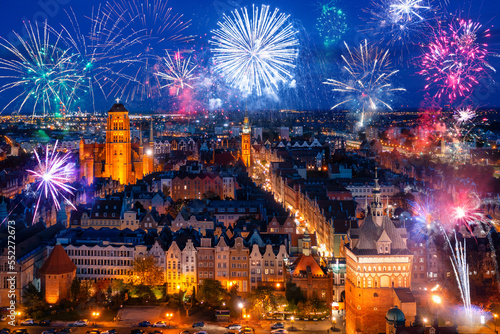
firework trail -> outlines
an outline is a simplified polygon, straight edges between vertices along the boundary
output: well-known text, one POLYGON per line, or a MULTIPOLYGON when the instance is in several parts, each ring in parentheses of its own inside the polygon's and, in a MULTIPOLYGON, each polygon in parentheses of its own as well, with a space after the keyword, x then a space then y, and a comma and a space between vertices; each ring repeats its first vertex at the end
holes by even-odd
POLYGON ((479 41, 479 38, 490 37, 489 29, 481 31, 482 26, 478 23, 461 19, 457 22, 451 23, 444 27, 438 26, 433 35, 430 42, 427 47, 427 52, 420 58, 420 65, 423 69, 418 73, 424 76, 427 83, 425 87, 426 90, 432 89, 437 91, 433 96, 438 99, 445 97, 449 102, 453 102, 459 98, 467 98, 472 92, 474 88, 478 83, 480 78, 486 76, 489 71, 495 71, 495 69, 488 63, 486 59, 489 54, 488 49, 488 45, 479 41))
POLYGON ((142 100, 160 95, 161 85, 156 74, 160 69, 162 58, 169 50, 176 49, 182 45, 186 45, 193 40, 193 36, 183 34, 190 25, 190 21, 184 21, 183 15, 174 13, 172 8, 168 6, 168 1, 154 0, 116 0, 105 4, 93 18, 93 30, 92 37, 98 46, 104 50, 108 57, 115 58, 113 69, 116 79, 113 83, 115 88, 115 94, 122 96, 127 100, 142 100))
POLYGON ((70 181, 70 177, 73 171, 69 163, 70 154, 69 152, 61 156, 57 151, 57 140, 51 153, 49 150, 49 145, 46 146, 45 151, 45 159, 42 161, 39 156, 37 150, 35 150, 35 155, 38 162, 38 167, 34 170, 28 170, 28 172, 34 176, 38 185, 36 190, 39 194, 33 217, 33 222, 35 221, 39 206, 42 197, 47 200, 51 199, 57 210, 60 210, 60 203, 61 198, 68 203, 75 209, 76 209, 69 199, 66 197, 73 195, 73 193, 76 189, 66 184, 70 181))
POLYGON ((470 278, 469 266, 466 259, 466 243, 465 238, 463 244, 458 241, 455 233, 455 247, 452 246, 448 236, 445 231, 444 233, 452 254, 450 258, 457 282, 463 303, 466 315, 470 323, 472 319, 472 312, 470 292, 470 287, 469 276, 470 278))
POLYGON ((60 32, 58 33, 45 22, 41 24, 25 22, 24 25, 28 36, 24 38, 14 31, 19 47, 1 37, 0 47, 4 49, 9 56, 0 59, 0 79, 8 82, 0 86, 0 93, 11 90, 20 91, 4 108, 5 109, 15 102, 19 102, 19 106, 15 107, 18 113, 29 102, 33 101, 33 117, 40 104, 44 115, 58 107, 68 110, 74 101, 80 99, 76 96, 83 80, 73 54, 65 46, 60 32))
POLYGON ((214 30, 211 42, 215 71, 223 76, 228 84, 241 91, 245 97, 255 92, 259 97, 264 94, 276 95, 280 85, 292 82, 292 74, 298 54, 299 41, 296 37, 297 32, 293 27, 291 23, 287 23, 289 16, 278 12, 278 8, 271 12, 268 5, 261 7, 252 6, 251 15, 246 8, 233 11, 231 16, 224 15, 224 20, 218 23, 219 29, 214 30))
POLYGON ((166 57, 163 58, 165 70, 167 71, 155 73, 159 78, 167 81, 166 85, 161 87, 171 87, 175 91, 175 95, 179 95, 179 91, 187 87, 192 89, 194 80, 199 79, 193 72, 197 66, 191 63, 191 57, 187 58, 188 59, 183 58, 180 52, 176 52, 173 60, 168 53, 166 57))
POLYGON ((392 110, 388 100, 393 92, 401 91, 405 91, 405 88, 393 87, 391 82, 392 78, 398 71, 391 68, 387 50, 385 51, 370 47, 366 40, 359 47, 353 50, 345 43, 348 54, 342 56, 344 63, 343 69, 349 74, 344 80, 328 79, 323 84, 333 86, 332 91, 337 92, 346 97, 330 109, 334 109, 341 105, 349 103, 354 104, 357 109, 361 111, 361 119, 360 123, 363 124, 365 117, 365 113, 369 111, 374 112, 381 106, 392 110))

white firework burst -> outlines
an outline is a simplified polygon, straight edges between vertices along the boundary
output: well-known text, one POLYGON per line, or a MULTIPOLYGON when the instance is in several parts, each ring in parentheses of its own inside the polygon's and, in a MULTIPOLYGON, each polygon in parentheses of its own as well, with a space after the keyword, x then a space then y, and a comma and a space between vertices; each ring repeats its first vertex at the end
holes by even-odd
POLYGON ((297 32, 288 21, 289 15, 279 13, 278 8, 271 12, 268 6, 262 5, 260 8, 253 6, 250 15, 246 8, 233 11, 231 16, 224 15, 224 20, 218 23, 219 29, 214 30, 211 42, 216 71, 222 74, 226 81, 232 86, 240 90, 245 96, 255 93, 260 96, 264 93, 276 93, 280 85, 292 81, 293 77, 292 71, 295 67, 298 51, 299 42, 296 36, 297 32))
POLYGON ((458 126, 460 126, 471 121, 472 120, 476 117, 476 110, 470 107, 465 107, 467 108, 462 108, 455 110, 453 117, 457 123, 458 126))
POLYGON ((178 95, 180 90, 187 88, 193 88, 192 83, 198 78, 193 71, 197 68, 197 65, 193 65, 190 58, 183 58, 179 52, 174 54, 174 59, 168 54, 163 59, 166 71, 162 72, 157 72, 156 74, 159 78, 167 81, 167 84, 160 88, 169 87, 174 88, 176 92, 175 95, 178 95))
POLYGON ((345 42, 348 54, 342 56, 344 63, 343 69, 347 72, 348 76, 344 80, 328 79, 323 83, 327 85, 333 86, 332 91, 340 93, 344 98, 330 109, 334 109, 343 104, 353 104, 357 111, 361 111, 361 124, 364 120, 365 112, 369 111, 373 112, 382 107, 392 110, 389 100, 391 93, 399 91, 405 91, 405 88, 394 87, 391 82, 392 78, 399 71, 392 69, 388 56, 388 50, 384 51, 369 46, 366 40, 357 48, 352 51, 345 42))

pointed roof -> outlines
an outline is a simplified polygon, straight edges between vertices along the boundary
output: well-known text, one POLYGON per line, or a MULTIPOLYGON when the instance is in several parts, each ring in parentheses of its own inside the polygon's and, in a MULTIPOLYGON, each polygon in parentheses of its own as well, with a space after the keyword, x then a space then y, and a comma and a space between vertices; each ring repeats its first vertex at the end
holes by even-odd
POLYGON ((48 258, 43 265, 40 270, 41 273, 47 275, 58 275, 63 274, 70 273, 76 270, 76 266, 71 260, 66 253, 64 248, 60 245, 56 245, 53 249, 48 258))
POLYGON ((292 266, 293 268, 292 275, 300 275, 303 273, 311 274, 315 276, 324 276, 325 274, 319 265, 316 260, 312 255, 307 255, 301 254, 297 259, 292 266))
POLYGON ((122 103, 115 103, 108 112, 128 112, 128 111, 124 106, 122 103))
POLYGON ((387 242, 391 243, 392 242, 388 235, 386 231, 384 230, 381 235, 378 239, 377 242, 387 242))

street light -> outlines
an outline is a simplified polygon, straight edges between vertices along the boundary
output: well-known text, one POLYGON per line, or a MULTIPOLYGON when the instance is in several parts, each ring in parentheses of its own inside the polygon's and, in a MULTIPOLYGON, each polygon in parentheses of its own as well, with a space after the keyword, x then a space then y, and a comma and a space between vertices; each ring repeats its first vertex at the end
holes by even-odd
POLYGON ((168 327, 170 327, 170 322, 173 316, 173 313, 166 313, 166 317, 168 320, 168 327))
POLYGON ((496 314, 493 314, 494 320, 495 334, 498 334, 497 329, 497 322, 498 314, 494 313, 496 314))
POLYGON ((432 301, 436 304, 441 304, 442 302, 442 298, 438 295, 432 295, 432 301))
POLYGON ((96 323, 95 323, 100 314, 99 312, 95 311, 93 313, 92 311, 92 316, 94 319, 94 324, 92 325, 96 326, 96 323))
POLYGON ((244 318, 243 317, 242 312, 243 312, 243 308, 244 306, 242 302, 240 302, 239 301, 238 306, 240 309, 240 319, 244 318))
POLYGON ((336 317, 334 317, 332 318, 333 328, 334 333, 336 330, 336 317))
POLYGON ((291 329, 293 332, 293 324, 295 320, 295 317, 292 315, 290 319, 291 321, 292 326, 291 329))
POLYGON ((431 298, 435 305, 435 317, 434 322, 435 322, 434 326, 437 327, 438 327, 439 323, 438 316, 438 306, 442 303, 442 299, 440 295, 434 294, 431 298))

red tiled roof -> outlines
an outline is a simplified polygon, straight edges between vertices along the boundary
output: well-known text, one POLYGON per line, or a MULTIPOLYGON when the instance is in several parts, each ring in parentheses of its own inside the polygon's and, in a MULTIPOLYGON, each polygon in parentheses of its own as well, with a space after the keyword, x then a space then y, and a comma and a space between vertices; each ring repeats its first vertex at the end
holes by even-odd
POLYGON ((63 274, 70 273, 76 270, 76 266, 71 260, 68 256, 64 249, 61 245, 56 245, 53 249, 48 258, 43 265, 40 270, 40 272, 46 275, 58 275, 63 274))
POLYGON ((297 275, 304 271, 306 272, 310 272, 312 275, 317 276, 321 276, 325 275, 323 271, 312 255, 306 256, 302 254, 301 254, 297 260, 295 262, 295 267, 292 273, 292 275, 297 275))

